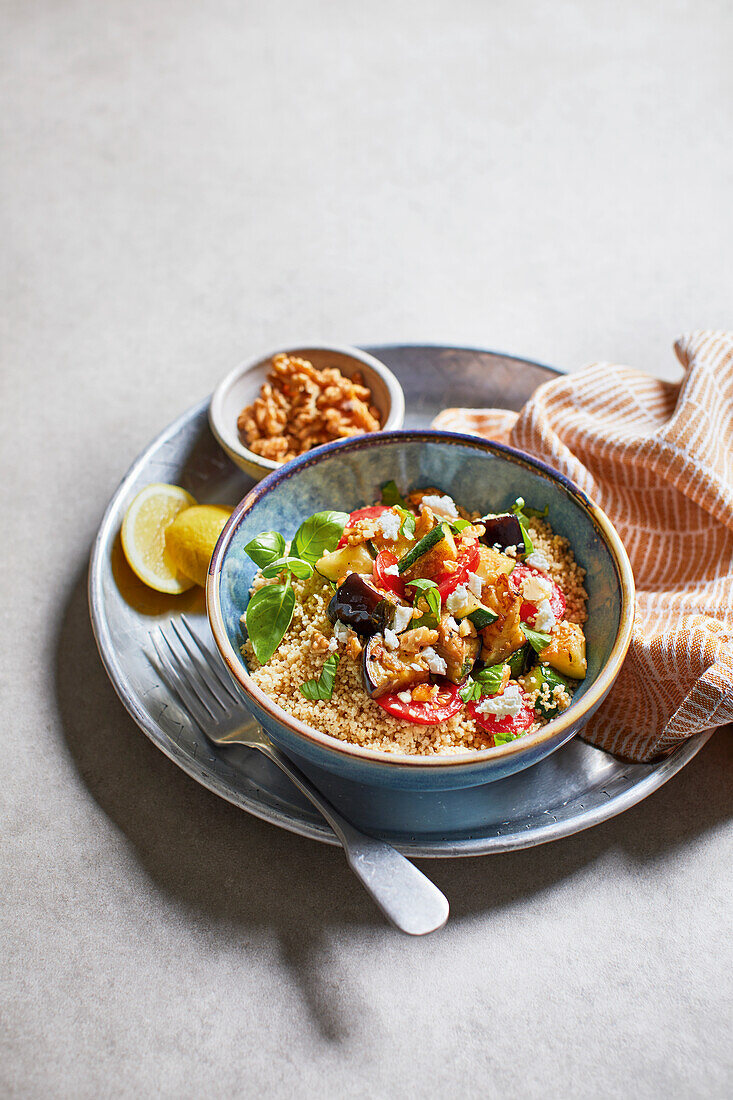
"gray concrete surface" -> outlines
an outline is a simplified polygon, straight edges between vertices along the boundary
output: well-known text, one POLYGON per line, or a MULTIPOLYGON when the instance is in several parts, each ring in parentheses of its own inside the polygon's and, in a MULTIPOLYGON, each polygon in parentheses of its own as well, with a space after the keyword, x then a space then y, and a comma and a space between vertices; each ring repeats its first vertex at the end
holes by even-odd
POLYGON ((733 17, 728 3, 479 3, 283 3, 4 1, 0 37, 2 408, 2 782, 0 1092, 10 1097, 716 1097, 730 1094, 731 745, 722 733, 668 786, 623 817, 556 845, 491 859, 429 865, 454 907, 445 932, 412 942, 387 929, 333 851, 250 819, 196 786, 151 746, 123 712, 97 658, 88 624, 84 586, 87 551, 106 502, 132 458, 163 425, 206 393, 237 358, 288 340, 457 342, 500 348, 573 368, 592 358, 618 359, 675 378, 672 339, 690 327, 732 327, 733 17))

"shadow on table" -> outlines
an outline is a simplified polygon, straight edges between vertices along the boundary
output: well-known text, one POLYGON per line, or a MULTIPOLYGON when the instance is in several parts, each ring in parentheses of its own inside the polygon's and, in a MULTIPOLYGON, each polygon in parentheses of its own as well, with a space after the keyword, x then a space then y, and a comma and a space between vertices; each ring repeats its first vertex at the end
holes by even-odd
MULTIPOLYGON (((97 652, 89 620, 85 569, 70 593, 56 638, 55 689, 66 741, 75 766, 97 804, 123 832, 157 886, 211 924, 227 929, 272 929, 278 934, 284 960, 296 977, 316 1023, 326 1037, 337 1041, 347 1030, 328 994, 332 983, 324 978, 327 935, 359 925, 380 933, 384 921, 345 867, 339 850, 281 830, 244 813, 194 782, 152 745, 126 713, 109 682, 97 652)), ((449 897, 453 923, 540 894, 557 881, 573 875, 612 849, 642 863, 687 842, 731 815, 733 800, 729 782, 732 749, 730 737, 718 735, 676 776, 650 798, 616 818, 583 833, 546 845, 481 859, 421 861, 421 866, 449 897)), ((405 949, 419 950, 419 941, 405 941, 405 949)))

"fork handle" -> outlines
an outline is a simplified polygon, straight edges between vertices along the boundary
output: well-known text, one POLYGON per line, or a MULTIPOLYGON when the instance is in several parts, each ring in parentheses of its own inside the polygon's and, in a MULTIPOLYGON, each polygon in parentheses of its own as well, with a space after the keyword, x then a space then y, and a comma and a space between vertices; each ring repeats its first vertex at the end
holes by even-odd
POLYGON ((308 800, 316 807, 331 826, 342 844, 349 866, 382 912, 399 930, 411 935, 423 935, 441 928, 446 923, 449 913, 449 903, 441 891, 416 867, 392 846, 362 832, 344 818, 323 796, 299 768, 272 744, 248 742, 249 746, 261 752, 283 771, 308 800))

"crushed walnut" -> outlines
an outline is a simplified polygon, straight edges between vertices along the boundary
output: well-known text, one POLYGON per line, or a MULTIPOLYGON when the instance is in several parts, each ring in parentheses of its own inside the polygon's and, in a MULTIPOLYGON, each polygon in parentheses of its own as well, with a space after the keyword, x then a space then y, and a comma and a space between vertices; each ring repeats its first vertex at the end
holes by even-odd
POLYGON ((379 410, 371 404, 372 396, 359 373, 348 379, 336 368, 316 369, 309 361, 285 354, 279 354, 273 358, 271 371, 256 400, 239 413, 237 425, 243 443, 256 454, 275 461, 285 462, 323 443, 379 430, 381 426, 379 410))

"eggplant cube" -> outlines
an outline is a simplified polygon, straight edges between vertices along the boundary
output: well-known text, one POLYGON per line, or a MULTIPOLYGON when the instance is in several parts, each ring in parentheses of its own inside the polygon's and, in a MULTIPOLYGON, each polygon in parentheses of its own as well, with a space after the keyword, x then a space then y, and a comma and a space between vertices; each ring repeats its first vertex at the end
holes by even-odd
POLYGON ((350 573, 339 587, 329 603, 327 615, 333 624, 338 620, 351 627, 362 636, 370 636, 390 626, 393 620, 395 605, 357 573, 350 573))
POLYGON ((524 540, 520 524, 516 515, 509 513, 483 517, 480 521, 485 527, 484 540, 488 546, 505 552, 509 547, 515 547, 519 549, 524 547, 524 540))
POLYGON ((386 693, 403 691, 417 684, 428 682, 430 674, 426 664, 413 654, 402 654, 398 651, 388 650, 385 645, 384 638, 381 634, 375 634, 364 648, 362 656, 362 673, 365 689, 372 698, 377 698, 386 693))

